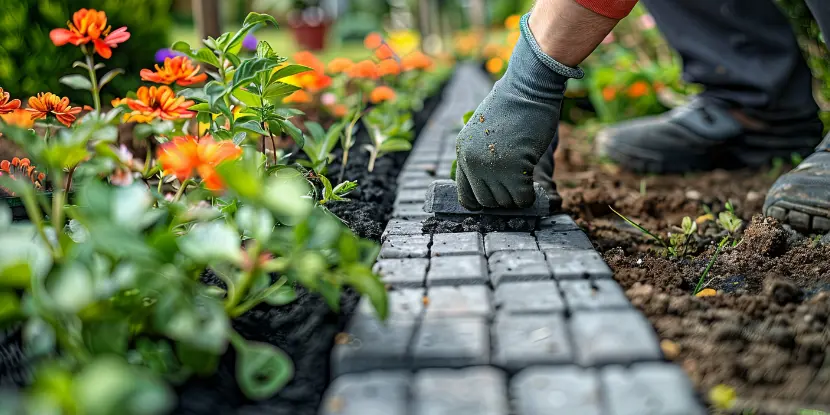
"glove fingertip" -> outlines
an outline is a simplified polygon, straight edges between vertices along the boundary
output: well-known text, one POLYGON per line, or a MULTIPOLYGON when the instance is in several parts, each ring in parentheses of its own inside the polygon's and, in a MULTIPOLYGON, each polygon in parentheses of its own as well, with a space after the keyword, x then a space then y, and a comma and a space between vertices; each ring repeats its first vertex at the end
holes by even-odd
POLYGON ((463 169, 460 165, 457 168, 456 178, 458 198, 459 203, 465 208, 472 211, 481 210, 482 206, 478 202, 476 198, 471 185, 467 179, 463 169))

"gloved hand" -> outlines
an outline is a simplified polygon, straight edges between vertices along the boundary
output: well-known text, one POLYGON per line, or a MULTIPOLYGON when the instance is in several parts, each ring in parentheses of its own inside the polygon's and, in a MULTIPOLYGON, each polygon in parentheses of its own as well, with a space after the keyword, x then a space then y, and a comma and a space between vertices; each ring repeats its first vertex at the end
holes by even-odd
POLYGON ((456 141, 457 163, 456 177, 460 203, 467 209, 478 210, 483 207, 494 208, 521 208, 531 206, 535 200, 533 185, 533 170, 555 136, 559 121, 559 114, 567 78, 582 78, 582 71, 557 62, 542 51, 529 29, 527 13, 521 20, 521 37, 515 48, 506 73, 497 83, 459 134, 456 141))

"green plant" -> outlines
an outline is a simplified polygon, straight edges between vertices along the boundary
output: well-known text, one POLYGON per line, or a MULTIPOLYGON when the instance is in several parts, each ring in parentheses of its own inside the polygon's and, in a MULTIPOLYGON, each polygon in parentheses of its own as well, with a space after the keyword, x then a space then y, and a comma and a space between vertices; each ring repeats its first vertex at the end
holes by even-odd
POLYGON ((689 217, 684 217, 681 224, 681 228, 675 228, 681 232, 669 235, 669 239, 665 240, 661 237, 650 231, 644 227, 618 212, 609 206, 609 209, 619 217, 632 226, 638 229, 638 230, 652 239, 665 249, 665 254, 670 258, 676 258, 685 256, 687 252, 692 236, 696 233, 698 228, 696 222, 689 217))
POLYGON ((340 143, 343 151, 341 170, 338 177, 338 183, 342 183, 344 179, 344 176, 348 163, 349 152, 355 143, 354 136, 356 125, 363 115, 362 102, 361 99, 361 104, 354 110, 351 116, 351 120, 346 128, 345 133, 341 135, 341 139, 340 143))
POLYGON ((355 189, 356 189, 358 185, 356 181, 344 181, 333 188, 330 181, 324 176, 320 176, 319 178, 324 187, 322 197, 320 201, 321 204, 325 204, 332 201, 346 201, 345 195, 346 196, 355 189))
POLYGON ((412 144, 414 123, 410 112, 396 110, 392 107, 387 105, 381 105, 370 110, 364 119, 364 124, 368 130, 371 142, 362 146, 370 155, 367 170, 372 173, 377 158, 389 153, 411 150, 412 144))
POLYGON ((326 131, 319 123, 313 122, 306 122, 305 126, 309 132, 310 136, 306 137, 303 151, 309 160, 298 160, 299 164, 312 170, 319 175, 325 175, 328 170, 328 166, 332 158, 332 151, 337 144, 346 125, 346 121, 341 121, 334 124, 326 131))
POLYGON ((704 281, 718 257, 721 251, 730 238, 728 234, 719 242, 713 255, 711 259, 701 274, 695 287, 692 294, 697 295, 703 287, 704 281))

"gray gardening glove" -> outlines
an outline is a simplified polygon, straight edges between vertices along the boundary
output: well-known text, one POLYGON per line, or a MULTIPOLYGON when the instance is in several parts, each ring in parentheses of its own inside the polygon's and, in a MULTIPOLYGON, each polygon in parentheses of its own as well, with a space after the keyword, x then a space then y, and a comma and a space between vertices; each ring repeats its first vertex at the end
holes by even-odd
POLYGON ((565 66, 543 53, 529 29, 527 13, 521 20, 521 37, 513 52, 506 74, 499 80, 459 134, 456 141, 458 194, 460 203, 469 210, 478 210, 482 208, 521 208, 531 206, 535 200, 533 185, 533 170, 551 143, 557 130, 560 108, 567 78, 580 78, 584 75, 580 69, 565 66))

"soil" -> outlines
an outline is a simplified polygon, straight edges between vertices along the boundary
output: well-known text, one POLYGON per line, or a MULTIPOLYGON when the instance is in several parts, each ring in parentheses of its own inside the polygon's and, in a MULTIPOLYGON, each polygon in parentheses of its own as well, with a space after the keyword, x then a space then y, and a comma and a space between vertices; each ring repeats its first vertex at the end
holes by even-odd
POLYGON ((683 367, 704 399, 712 387, 723 384, 735 389, 740 407, 757 409, 759 413, 794 413, 800 408, 830 408, 830 330, 826 329, 830 312, 830 236, 802 235, 760 214, 767 189, 787 167, 770 168, 763 171, 742 170, 695 173, 682 176, 643 176, 625 172, 591 156, 590 136, 563 126, 560 132, 562 139, 556 158, 556 179, 564 200, 563 209, 574 216, 603 255, 634 305, 643 311, 659 335, 665 356, 683 367), (610 207, 665 239, 680 225, 684 215, 697 220, 699 228, 683 258, 669 258, 653 240, 615 215, 610 207), (736 214, 744 220, 744 226, 720 252, 704 281, 704 287, 716 290, 715 296, 698 297, 691 295, 702 274, 716 252, 715 245, 725 234, 706 213, 724 212, 727 201, 733 203, 736 214))

